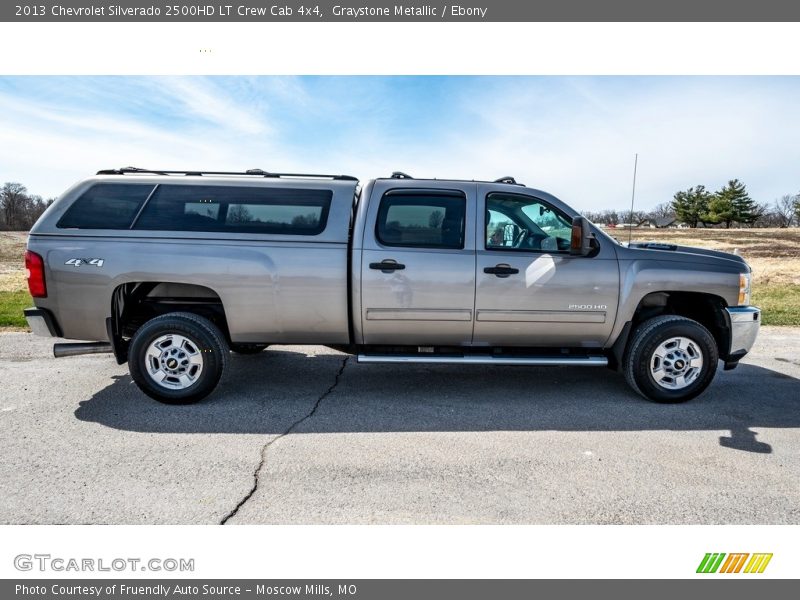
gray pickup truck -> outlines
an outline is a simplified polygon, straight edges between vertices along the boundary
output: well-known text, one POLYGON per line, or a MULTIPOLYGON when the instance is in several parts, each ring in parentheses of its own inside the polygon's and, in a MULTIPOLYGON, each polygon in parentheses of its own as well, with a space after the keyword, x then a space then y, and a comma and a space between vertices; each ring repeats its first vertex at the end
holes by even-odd
POLYGON ((31 230, 26 255, 29 288, 37 306, 25 311, 30 328, 37 334, 89 341, 54 345, 55 356, 112 351, 120 364, 128 362, 131 376, 144 393, 164 403, 191 403, 215 390, 231 353, 257 353, 271 344, 321 344, 358 356, 359 362, 608 367, 622 373, 634 391, 657 402, 681 402, 697 396, 711 383, 720 361, 730 370, 751 349, 760 325, 760 309, 749 306, 751 269, 740 256, 703 249, 650 243, 622 245, 552 195, 520 185, 508 176, 493 182, 415 179, 401 172, 360 185, 354 177, 268 173, 257 169, 240 173, 163 171, 130 168, 104 171, 71 187, 48 209, 31 230))

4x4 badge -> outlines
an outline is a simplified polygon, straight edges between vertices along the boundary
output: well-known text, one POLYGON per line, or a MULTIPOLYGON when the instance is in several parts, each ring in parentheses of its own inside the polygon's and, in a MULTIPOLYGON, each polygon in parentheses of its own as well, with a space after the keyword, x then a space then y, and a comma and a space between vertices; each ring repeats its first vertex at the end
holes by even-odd
POLYGON ((82 265, 89 265, 98 267, 102 267, 104 263, 104 259, 100 258, 71 258, 65 262, 65 265, 69 265, 73 266, 78 267, 82 265))

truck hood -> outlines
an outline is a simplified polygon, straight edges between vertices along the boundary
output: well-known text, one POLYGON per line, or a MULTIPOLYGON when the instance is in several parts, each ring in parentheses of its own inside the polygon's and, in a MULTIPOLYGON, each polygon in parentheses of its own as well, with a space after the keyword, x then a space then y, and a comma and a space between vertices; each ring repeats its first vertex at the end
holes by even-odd
POLYGON ((628 244, 623 244, 625 258, 643 258, 659 260, 669 260, 685 262, 695 262, 714 263, 728 267, 735 266, 746 269, 747 273, 751 270, 749 266, 741 256, 735 254, 702 248, 654 242, 635 242, 628 244))

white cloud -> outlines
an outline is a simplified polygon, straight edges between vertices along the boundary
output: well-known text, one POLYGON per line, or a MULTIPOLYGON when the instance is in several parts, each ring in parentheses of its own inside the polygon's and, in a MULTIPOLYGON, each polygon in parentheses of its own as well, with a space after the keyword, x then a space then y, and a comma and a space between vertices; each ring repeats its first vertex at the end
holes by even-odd
POLYGON ((510 174, 529 186, 553 193, 578 209, 624 208, 629 206, 635 153, 639 154, 636 205, 643 210, 671 199, 674 192, 699 183, 716 190, 734 177, 744 181, 754 198, 761 203, 800 190, 800 107, 795 92, 759 78, 720 79, 716 78, 651 78, 638 87, 617 83, 577 79, 555 90, 551 80, 544 83, 538 78, 511 80, 489 78, 481 82, 480 90, 470 89, 454 100, 453 112, 462 115, 458 124, 432 139, 422 131, 418 142, 396 146, 376 138, 373 131, 363 135, 370 150, 368 158, 359 157, 360 138, 354 138, 341 159, 354 172, 380 176, 399 168, 419 177, 454 177, 489 180, 510 174))
POLYGON ((793 93, 778 90, 755 77, 723 81, 691 78, 667 81, 649 80, 648 89, 615 96, 613 90, 594 90, 542 100, 534 89, 527 95, 516 86, 511 96, 489 93, 470 99, 470 106, 478 125, 463 133, 454 133, 446 145, 462 150, 450 159, 455 166, 488 176, 508 172, 532 186, 550 190, 581 210, 625 206, 629 203, 634 155, 640 153, 636 203, 644 209, 671 199, 673 192, 701 182, 714 189, 735 176, 745 181, 755 199, 766 202, 800 187, 800 144, 800 108, 793 93))
POLYGON ((352 174, 364 179, 403 170, 420 177, 492 179, 509 174, 532 187, 548 190, 578 209, 623 208, 629 204, 634 153, 639 153, 637 206, 644 209, 669 200, 675 191, 701 183, 714 190, 735 176, 745 182, 754 198, 763 203, 800 189, 800 111, 798 78, 484 78, 458 81, 443 94, 409 94, 403 79, 337 78, 318 79, 237 77, 233 78, 115 78, 109 83, 76 77, 72 102, 59 102, 58 89, 69 85, 70 79, 55 81, 48 93, 33 101, 11 92, 0 93, 0 179, 21 181, 37 194, 53 195, 96 169, 131 165, 158 168, 237 170, 256 166, 272 170, 313 171, 352 174), (83 94, 98 101, 84 105, 73 100, 83 94), (405 103, 420 102, 418 119, 405 103), (424 119, 432 112, 441 117, 424 119))
POLYGON ((403 137, 403 143, 382 119, 366 119, 352 130, 336 156, 320 157, 311 149, 308 155, 336 171, 347 171, 362 177, 385 176, 398 168, 418 177, 490 179, 510 174, 531 187, 548 190, 582 211, 629 206, 635 153, 639 154, 636 203, 642 210, 670 200, 676 191, 699 183, 716 190, 734 177, 743 180, 756 200, 763 202, 800 190, 800 144, 800 103, 796 102, 797 86, 784 85, 791 79, 737 78, 711 78, 583 79, 485 79, 449 99, 455 122, 431 132, 409 125, 414 135, 403 137))
POLYGON ((175 112, 186 111, 190 115, 204 120, 214 125, 224 127, 236 133, 265 135, 270 133, 270 128, 264 117, 251 107, 227 95, 225 91, 203 79, 180 77, 170 77, 156 79, 153 84, 179 104, 175 112))
MULTIPOLYGON (((164 78, 142 81, 115 77, 111 84, 121 103, 129 92, 148 96, 151 112, 138 115, 108 100, 108 89, 97 89, 97 96, 105 102, 91 103, 87 91, 87 106, 47 99, 35 102, 7 93, 0 95, 0 179, 23 182, 32 192, 47 196, 57 195, 73 182, 99 169, 117 167, 239 169, 247 168, 255 158, 274 155, 273 131, 258 112, 238 103, 224 92, 203 81, 192 81, 181 78, 164 78), (181 116, 174 124, 163 124, 145 116, 152 116, 152 106, 171 106, 171 114, 181 116), (243 157, 251 158, 243 164, 243 157)), ((52 98, 54 94, 47 93, 43 98, 52 98)))

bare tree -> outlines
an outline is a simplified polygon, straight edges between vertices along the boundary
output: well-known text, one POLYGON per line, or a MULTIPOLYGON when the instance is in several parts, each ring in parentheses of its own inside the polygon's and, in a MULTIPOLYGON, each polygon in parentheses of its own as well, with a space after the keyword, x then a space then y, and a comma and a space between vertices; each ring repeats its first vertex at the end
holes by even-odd
POLYGON ((14 230, 22 229, 21 215, 27 199, 27 189, 22 184, 13 182, 6 182, 0 191, 0 210, 2 210, 5 229, 14 230))
POLYGON ((672 204, 672 202, 665 202, 657 205, 650 211, 650 216, 654 219, 664 219, 675 218, 676 214, 672 204))
POLYGON ((767 228, 780 227, 781 220, 779 216, 769 203, 764 203, 759 205, 759 211, 757 219, 751 224, 752 227, 763 228, 767 228))
POLYGON ((593 223, 598 224, 602 224, 601 216, 601 212, 591 211, 583 211, 582 214, 584 217, 593 223))
POLYGON ((297 215, 292 219, 291 224, 299 228, 306 227, 315 227, 319 225, 319 217, 312 212, 305 215, 297 215))
POLYGON ((245 205, 235 204, 229 208, 227 216, 227 222, 232 223, 246 223, 253 220, 252 215, 245 205))
POLYGON ((632 225, 641 225, 649 221, 650 215, 645 211, 627 211, 624 216, 632 225))
POLYGON ((777 220, 777 226, 783 228, 790 227, 795 217, 795 211, 797 200, 797 196, 785 195, 775 201, 774 209, 772 211, 777 220))
POLYGON ((436 229, 440 228, 444 219, 444 215, 443 215, 442 211, 435 211, 430 214, 429 219, 429 227, 436 229))
POLYGON ((611 225, 616 226, 620 221, 619 213, 615 210, 605 210, 600 213, 600 222, 607 225, 611 225))
POLYGON ((799 193, 795 196, 794 205, 794 214, 795 222, 797 222, 800 226, 800 193, 799 193))
POLYGON ((25 231, 31 228, 46 209, 53 203, 54 199, 43 200, 39 195, 29 195, 25 187, 19 183, 7 182, 0 189, 0 229, 25 231))

